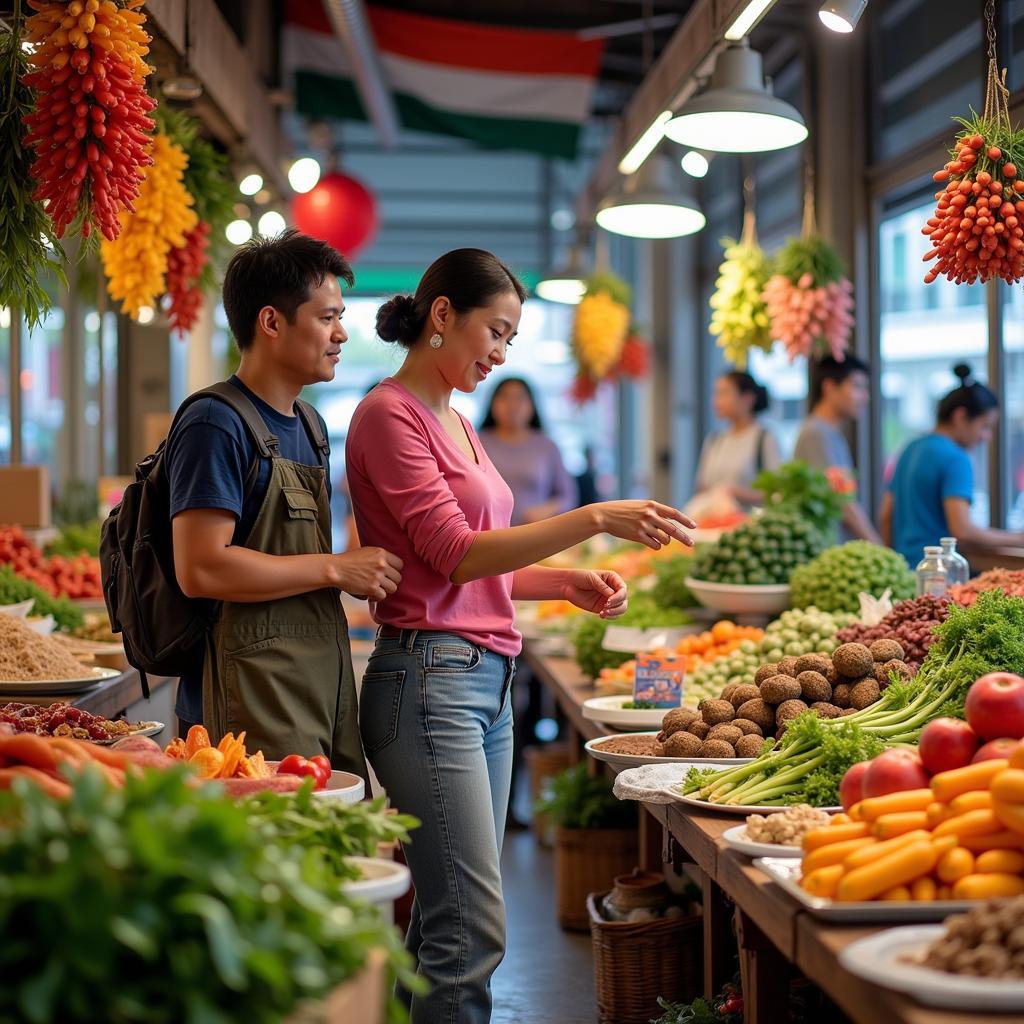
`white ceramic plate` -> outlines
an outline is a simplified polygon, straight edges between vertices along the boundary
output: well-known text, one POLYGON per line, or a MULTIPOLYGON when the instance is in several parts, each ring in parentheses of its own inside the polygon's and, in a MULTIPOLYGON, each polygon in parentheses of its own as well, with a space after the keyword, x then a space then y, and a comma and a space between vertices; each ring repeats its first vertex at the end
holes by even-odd
MULTIPOLYGON (((736 815, 760 814, 765 815, 779 812, 786 809, 786 805, 735 805, 711 803, 698 797, 685 795, 680 792, 674 785, 663 788, 664 793, 676 801, 708 811, 716 811, 727 814, 736 815)), ((842 809, 839 805, 819 808, 829 813, 839 813, 842 809)), ((689 773, 686 772, 678 785, 682 785, 689 773)), ((736 762, 730 762, 724 766, 729 767, 736 762)))
POLYGON ((800 887, 801 867, 799 860, 774 858, 756 858, 753 863, 781 887, 806 907, 816 917, 841 923, 868 923, 942 920, 950 914, 961 912, 977 905, 977 901, 882 901, 840 902, 832 899, 812 896, 800 887))
POLYGON ((89 688, 99 683, 120 677, 124 673, 120 670, 105 668, 95 668, 87 669, 83 667, 83 677, 71 680, 60 680, 0 681, 0 695, 9 695, 62 694, 78 692, 89 688))
POLYGON ((631 695, 616 695, 618 696, 597 697, 586 700, 583 705, 583 714, 584 718, 610 726, 618 727, 628 731, 643 731, 660 729, 663 718, 671 708, 643 709, 623 709, 622 705, 632 700, 631 695))
POLYGON ((788 608, 790 604, 790 585, 740 585, 715 583, 687 577, 684 582, 702 605, 724 613, 737 615, 742 614, 774 615, 788 608))
POLYGON ((908 994, 922 1004, 938 1008, 966 1010, 972 1013, 1020 1011, 1024 1008, 1024 981, 1018 980, 984 978, 953 974, 906 962, 904 958, 921 952, 945 931, 943 924, 931 925, 917 925, 886 930, 855 941, 840 952, 839 961, 846 970, 875 984, 908 994))
MULTIPOLYGON (((662 757, 616 753, 600 749, 602 745, 617 737, 609 736, 595 738, 585 744, 586 751, 597 760, 622 768, 636 767, 648 764, 664 764, 679 763, 703 765, 737 765, 749 763, 750 758, 737 758, 726 761, 722 758, 708 759, 680 757, 662 757)), ((632 732, 627 735, 634 736, 641 735, 656 736, 658 731, 636 733, 632 732)))
POLYGON ((747 825, 736 825, 728 830, 721 836, 726 845, 740 853, 753 857, 792 858, 799 858, 802 852, 800 847, 751 841, 747 836, 747 825))
POLYGON ((355 881, 347 881, 342 884, 342 891, 374 904, 388 903, 401 897, 408 891, 411 881, 410 870, 404 865, 390 860, 364 857, 350 857, 346 860, 361 869, 362 878, 355 881))
POLYGON ((132 731, 122 736, 116 736, 109 739, 96 741, 95 739, 90 741, 99 745, 108 746, 112 745, 121 739, 140 737, 148 737, 156 735, 164 731, 166 727, 164 723, 154 721, 146 724, 144 728, 132 731))

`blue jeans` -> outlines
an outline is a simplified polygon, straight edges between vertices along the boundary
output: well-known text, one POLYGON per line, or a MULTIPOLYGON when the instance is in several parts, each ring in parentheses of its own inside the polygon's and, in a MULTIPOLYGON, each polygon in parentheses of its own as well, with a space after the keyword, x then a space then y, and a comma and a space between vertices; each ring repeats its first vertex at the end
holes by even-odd
POLYGON ((448 633, 405 630, 399 638, 379 637, 363 678, 360 702, 360 728, 367 757, 395 807, 421 820, 405 850, 416 893, 406 945, 432 989, 427 995, 407 998, 413 1024, 487 1024, 491 1014, 490 978, 504 956, 505 924, 499 858, 509 797, 513 740, 510 688, 516 662, 448 633))

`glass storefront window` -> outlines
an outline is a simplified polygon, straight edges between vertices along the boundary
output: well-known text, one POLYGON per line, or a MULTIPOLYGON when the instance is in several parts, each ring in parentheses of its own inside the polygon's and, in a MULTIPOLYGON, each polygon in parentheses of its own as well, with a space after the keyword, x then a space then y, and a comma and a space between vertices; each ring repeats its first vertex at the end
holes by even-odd
POLYGON ((23 321, 22 330, 20 387, 22 398, 22 461, 27 464, 48 464, 53 479, 59 479, 58 467, 62 464, 60 448, 60 436, 65 414, 62 373, 63 333, 65 322, 65 311, 59 306, 53 306, 41 325, 30 332, 23 321))
POLYGON ((1002 305, 1002 323, 1004 354, 1004 382, 1002 415, 1006 418, 1006 450, 1003 462, 1005 482, 1009 497, 1006 528, 1013 530, 1024 530, 1024 294, 1020 289, 1001 285, 1002 305))
MULTIPOLYGON (((980 381, 986 378, 988 334, 985 289, 981 286, 957 286, 941 278, 929 286, 924 283, 925 264, 920 260, 928 245, 920 230, 932 213, 934 202, 930 200, 885 217, 879 227, 879 272, 881 383, 882 482, 889 479, 905 443, 933 429, 938 401, 958 384, 951 367, 966 362, 980 381)), ((990 524, 987 452, 981 448, 972 453, 974 472, 974 496, 971 518, 980 525, 990 524)))

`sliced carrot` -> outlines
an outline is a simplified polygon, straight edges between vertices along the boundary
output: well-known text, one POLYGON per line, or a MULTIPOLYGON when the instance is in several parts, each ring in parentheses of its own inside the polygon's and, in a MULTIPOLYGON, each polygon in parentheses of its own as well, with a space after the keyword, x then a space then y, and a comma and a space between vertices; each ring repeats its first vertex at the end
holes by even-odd
POLYGON ((851 839, 821 847, 805 854, 802 863, 802 870, 806 873, 811 873, 819 868, 837 864, 842 864, 846 857, 858 850, 876 845, 876 840, 869 836, 856 839, 851 839))
POLYGON ((909 884, 919 877, 932 872, 938 856, 932 843, 928 841, 917 841, 901 848, 886 856, 845 874, 837 886, 836 898, 843 902, 872 900, 896 886, 909 884))
POLYGON ((923 840, 928 840, 932 837, 927 830, 916 830, 884 841, 876 840, 872 846, 859 849, 848 855, 843 862, 844 870, 849 871, 883 857, 912 842, 923 840))
POLYGON ((924 902, 933 901, 937 898, 938 887, 934 878, 929 875, 925 875, 915 880, 910 887, 911 897, 914 901, 924 902))
POLYGON ((954 798, 948 806, 953 815, 961 814, 971 810, 992 809, 992 794, 986 790, 980 790, 964 793, 954 798))
POLYGON ((880 839, 890 839, 903 833, 928 828, 928 820, 926 811, 922 809, 917 811, 905 811, 882 815, 872 823, 872 833, 880 839))
POLYGON ((837 885, 844 872, 841 864, 832 864, 804 874, 800 883, 802 888, 813 896, 824 898, 831 898, 835 896, 837 885))
POLYGON ((1002 873, 1024 875, 1024 853, 1018 850, 1000 849, 983 851, 977 857, 975 863, 975 871, 980 874, 1002 873))
POLYGON ((959 840, 960 844, 975 853, 996 849, 1019 849, 1024 848, 1024 834, 1004 829, 999 832, 975 836, 969 836, 959 840))
POLYGON ((936 838, 945 835, 954 835, 961 839, 971 836, 991 834, 1001 830, 1001 825, 992 810, 983 808, 966 812, 947 819, 936 826, 933 833, 936 838))
POLYGON ((958 846, 946 852, 939 858, 935 870, 936 875, 941 882, 952 885, 961 878, 973 873, 975 868, 975 859, 973 853, 965 848, 958 846))
POLYGON ((912 890, 905 885, 901 885, 885 891, 877 898, 881 901, 897 901, 904 902, 912 900, 912 890))
POLYGON ((849 824, 833 825, 811 830, 805 833, 802 840, 802 848, 805 853, 813 851, 821 847, 844 841, 863 838, 870 835, 870 825, 866 822, 855 821, 849 824))

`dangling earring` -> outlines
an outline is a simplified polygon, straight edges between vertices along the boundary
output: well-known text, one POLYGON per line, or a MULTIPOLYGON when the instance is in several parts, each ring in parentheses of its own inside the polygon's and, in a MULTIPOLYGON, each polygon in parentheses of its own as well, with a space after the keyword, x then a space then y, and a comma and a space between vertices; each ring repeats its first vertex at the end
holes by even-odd
POLYGON ((436 332, 430 338, 429 342, 432 348, 436 350, 441 348, 443 344, 443 338, 440 333, 436 332))

